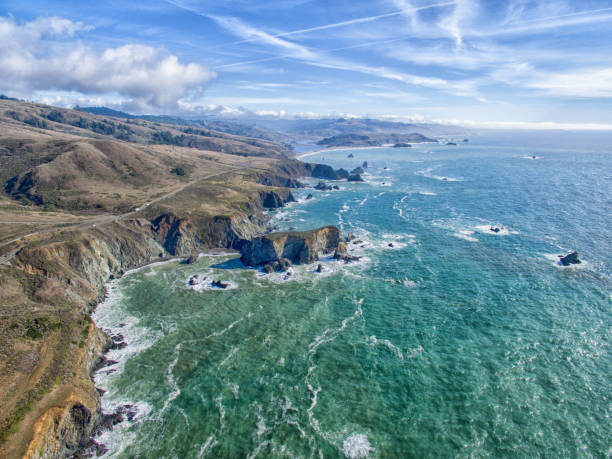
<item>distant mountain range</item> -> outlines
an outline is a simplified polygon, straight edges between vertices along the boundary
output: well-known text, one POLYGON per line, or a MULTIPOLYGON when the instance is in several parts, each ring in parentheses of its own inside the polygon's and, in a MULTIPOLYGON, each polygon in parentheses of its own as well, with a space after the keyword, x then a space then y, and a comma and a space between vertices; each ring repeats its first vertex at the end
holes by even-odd
POLYGON ((364 118, 282 119, 284 118, 259 116, 251 112, 247 112, 240 117, 225 115, 221 112, 209 117, 203 116, 178 117, 161 115, 136 115, 103 107, 77 107, 78 110, 104 116, 131 119, 137 118, 156 123, 171 124, 205 128, 226 133, 277 142, 303 150, 307 150, 322 145, 327 147, 350 146, 376 146, 387 144, 434 141, 438 138, 457 136, 465 136, 470 133, 464 128, 430 123, 406 123, 364 118))

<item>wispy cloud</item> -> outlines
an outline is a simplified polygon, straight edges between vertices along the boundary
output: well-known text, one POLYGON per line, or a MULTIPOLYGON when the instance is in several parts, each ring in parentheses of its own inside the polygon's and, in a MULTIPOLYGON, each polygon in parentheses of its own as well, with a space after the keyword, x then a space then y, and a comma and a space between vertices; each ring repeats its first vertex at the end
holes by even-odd
MULTIPOLYGON (((271 35, 274 37, 287 37, 315 32, 360 24, 372 22, 387 18, 403 15, 410 13, 414 13, 434 8, 439 8, 456 4, 457 0, 452 1, 442 2, 418 7, 407 6, 398 11, 348 20, 312 27, 279 33, 271 35)), ((254 38, 235 42, 232 44, 238 44, 252 42, 258 40, 258 38, 254 38)))
POLYGON ((222 27, 234 34, 249 39, 256 39, 266 44, 291 52, 291 55, 303 59, 311 59, 317 57, 316 53, 311 52, 308 48, 300 45, 280 38, 253 27, 234 17, 225 17, 210 15, 208 16, 217 22, 222 27))
POLYGON ((529 87, 543 90, 550 94, 584 98, 612 98, 612 67, 589 69, 568 73, 555 73, 551 74, 537 73, 535 79, 527 83, 529 87))
MULTIPOLYGON (((264 43, 281 50, 282 54, 276 56, 227 64, 216 67, 217 71, 225 68, 280 59, 294 59, 306 64, 317 67, 331 69, 354 72, 404 83, 409 85, 418 86, 443 90, 459 96, 477 96, 476 85, 474 81, 450 81, 437 77, 416 75, 399 71, 382 66, 373 66, 353 62, 349 60, 329 55, 328 52, 317 51, 299 44, 268 34, 249 25, 235 18, 224 18, 212 17, 220 25, 233 34, 243 37, 257 37, 264 43)), ((348 48, 343 46, 330 51, 338 51, 348 48)))

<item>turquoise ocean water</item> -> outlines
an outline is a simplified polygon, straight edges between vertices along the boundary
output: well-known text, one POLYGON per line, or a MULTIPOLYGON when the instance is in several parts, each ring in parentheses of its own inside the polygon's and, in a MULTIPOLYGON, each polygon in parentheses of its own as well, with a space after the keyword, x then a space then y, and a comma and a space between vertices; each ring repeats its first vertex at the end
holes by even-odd
POLYGON ((142 268, 109 285, 109 299, 96 310, 95 321, 102 327, 123 334, 130 346, 108 354, 118 363, 97 373, 96 383, 105 390, 102 406, 109 411, 122 404, 134 404, 139 413, 100 437, 110 457, 612 457, 612 152, 571 145, 572 150, 551 148, 547 144, 479 138, 455 147, 425 144, 403 149, 388 148, 363 150, 326 152, 306 159, 349 169, 368 161, 366 183, 339 182, 340 191, 296 190, 299 202, 273 213, 273 222, 284 228, 308 229, 333 223, 363 241, 350 247, 362 260, 348 266, 324 259, 324 274, 313 273, 314 266, 296 267, 288 280, 279 274, 268 276, 244 268, 230 255, 204 256, 194 265, 167 263, 142 268), (231 282, 231 289, 190 288, 188 278, 195 273, 231 282), (555 264, 556 256, 576 249, 585 263, 566 269, 555 264), (489 230, 491 224, 503 228, 498 234, 489 230))

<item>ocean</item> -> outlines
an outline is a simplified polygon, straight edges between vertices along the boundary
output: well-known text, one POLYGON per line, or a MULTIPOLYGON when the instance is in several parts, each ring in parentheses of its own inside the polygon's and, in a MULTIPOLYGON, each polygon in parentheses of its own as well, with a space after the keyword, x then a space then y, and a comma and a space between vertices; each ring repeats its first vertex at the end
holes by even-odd
POLYGON ((96 438, 108 448, 107 457, 351 457, 611 457, 612 449, 612 147, 591 136, 591 143, 567 135, 555 144, 553 138, 489 134, 455 146, 422 144, 411 147, 326 151, 304 159, 350 169, 368 161, 364 183, 337 182, 338 191, 294 190, 298 202, 272 213, 272 224, 299 230, 333 224, 358 238, 348 245, 360 261, 346 265, 324 257, 322 273, 315 273, 315 265, 294 267, 292 275, 266 275, 242 266, 235 255, 202 256, 196 264, 162 263, 142 268, 108 284, 109 298, 97 308, 93 318, 100 327, 124 335, 129 345, 106 356, 118 362, 97 372, 95 383, 106 391, 101 401, 106 412, 126 403, 134 406, 135 416, 96 438), (187 283, 193 274, 231 283, 226 290, 187 283), (566 268, 558 265, 558 255, 577 250, 583 263, 566 268))

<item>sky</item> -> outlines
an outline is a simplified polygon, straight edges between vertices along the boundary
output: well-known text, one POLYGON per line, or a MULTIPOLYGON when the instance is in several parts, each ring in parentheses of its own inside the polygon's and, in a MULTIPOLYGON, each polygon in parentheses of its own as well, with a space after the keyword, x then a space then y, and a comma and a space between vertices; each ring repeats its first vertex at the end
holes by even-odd
POLYGON ((495 127, 612 129, 612 0, 551 1, 507 0, 331 0, 113 0, 89 2, 69 0, 1 0, 0 5, 0 94, 62 106, 106 106, 135 113, 236 116, 247 114, 275 117, 364 116, 395 120, 445 122, 470 126, 495 127))

